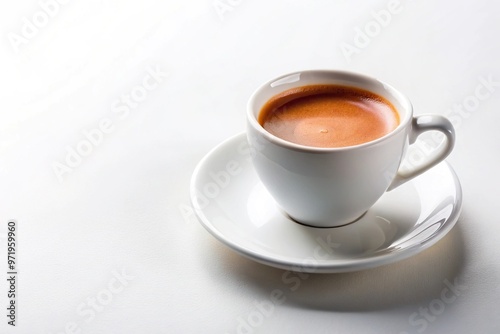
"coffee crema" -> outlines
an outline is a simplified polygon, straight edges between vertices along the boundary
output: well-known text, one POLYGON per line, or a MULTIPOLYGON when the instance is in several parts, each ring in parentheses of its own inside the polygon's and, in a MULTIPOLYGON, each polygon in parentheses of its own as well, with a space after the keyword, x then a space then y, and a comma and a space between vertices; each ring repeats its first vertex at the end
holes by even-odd
POLYGON ((352 146, 368 142, 384 136, 394 130, 399 124, 399 115, 394 106, 386 99, 372 92, 357 88, 337 85, 311 85, 289 89, 271 98, 260 110, 258 120, 265 130, 278 137, 293 143, 308 146, 330 148, 352 146))

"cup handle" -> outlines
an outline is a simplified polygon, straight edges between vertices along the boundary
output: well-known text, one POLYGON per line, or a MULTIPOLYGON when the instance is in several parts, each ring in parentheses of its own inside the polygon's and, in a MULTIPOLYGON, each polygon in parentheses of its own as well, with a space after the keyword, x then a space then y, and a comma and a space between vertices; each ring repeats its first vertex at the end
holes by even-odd
POLYGON ((449 155, 453 148, 455 143, 455 131, 451 122, 445 117, 438 115, 423 115, 413 117, 412 122, 412 127, 409 136, 409 143, 410 145, 414 144, 418 136, 424 132, 433 130, 442 132, 446 137, 444 145, 438 148, 420 164, 417 166, 413 166, 407 171, 403 171, 399 169, 395 178, 389 187, 387 191, 389 191, 399 186, 426 171, 443 160, 449 155))

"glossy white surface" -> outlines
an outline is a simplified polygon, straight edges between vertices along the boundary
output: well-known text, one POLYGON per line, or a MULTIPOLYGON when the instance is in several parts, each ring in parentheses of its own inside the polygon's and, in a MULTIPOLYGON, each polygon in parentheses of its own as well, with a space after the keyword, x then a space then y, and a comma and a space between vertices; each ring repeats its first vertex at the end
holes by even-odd
POLYGON ((259 262, 287 270, 324 273, 356 271, 374 267, 404 259, 429 247, 442 238, 456 223, 461 209, 462 197, 460 183, 451 167, 444 163, 404 185, 386 194, 356 222, 344 226, 332 228, 316 228, 299 224, 290 219, 279 207, 258 178, 251 163, 249 151, 240 151, 247 143, 245 134, 240 134, 219 145, 202 160, 195 170, 191 184, 191 196, 198 216, 204 227, 217 238, 232 249, 259 262), (217 188, 217 181, 221 179, 218 195, 212 198, 208 189, 217 188), (229 164, 236 166, 233 174, 224 171, 229 164), (202 193, 206 195, 201 202, 200 197, 202 193))
MULTIPOLYGON (((219 15, 213 1, 127 0, 67 1, 50 20, 14 52, 8 33, 22 34, 24 19, 31 20, 49 0, 3 1, 0 16, 0 321, 0 334, 42 334, 245 333, 286 333, 385 334, 500 333, 498 307, 500 300, 499 194, 500 84, 499 2, 491 0, 463 1, 429 1, 401 0, 389 23, 347 58, 340 46, 353 45, 357 30, 373 25, 373 14, 389 8, 390 0, 346 1, 220 0, 232 7, 219 15), (189 185, 195 167, 214 146, 245 130, 245 108, 251 93, 266 81, 281 74, 313 68, 332 68, 365 73, 389 83, 410 97, 416 115, 430 113, 448 116, 456 128, 457 146, 446 160, 454 167, 463 189, 463 209, 455 226, 436 244, 410 258, 380 267, 348 273, 302 275, 258 263, 235 253, 208 233, 199 222, 190 203, 189 185), (14 329, 7 325, 6 220, 15 218, 19 225, 19 323, 14 329), (53 169, 53 162, 65 163, 70 149, 84 149, 87 131, 101 128, 107 131, 95 147, 59 179, 53 169), (270 301, 274 291, 274 310, 261 302, 270 301), (249 318, 255 326, 246 328, 249 318), (143 99, 141 86, 148 92, 143 99)), ((415 162, 437 145, 425 135, 410 157, 415 162)))
POLYGON ((385 192, 389 188, 393 189, 443 160, 451 151, 454 145, 455 132, 450 121, 440 115, 413 116, 413 109, 408 98, 389 85, 377 79, 351 72, 326 70, 312 70, 286 74, 263 84, 251 97, 247 106, 247 135, 250 146, 250 154, 258 176, 281 208, 295 220, 307 225, 319 227, 330 227, 341 226, 354 221, 367 211, 385 192), (257 121, 260 111, 269 98, 290 89, 313 84, 324 84, 350 86, 374 92, 392 102, 399 114, 400 123, 393 131, 378 139, 355 146, 336 148, 318 148, 291 143, 269 133, 257 121), (419 135, 429 130, 439 131, 446 135, 446 140, 439 151, 433 152, 403 174, 399 168, 410 141, 413 145, 419 135))

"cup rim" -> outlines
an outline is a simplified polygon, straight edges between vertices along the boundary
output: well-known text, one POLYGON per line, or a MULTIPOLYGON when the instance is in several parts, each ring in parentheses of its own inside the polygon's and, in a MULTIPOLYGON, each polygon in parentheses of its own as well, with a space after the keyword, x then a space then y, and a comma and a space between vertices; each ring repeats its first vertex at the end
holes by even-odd
MULTIPOLYGON (((409 99, 397 89, 383 81, 367 75, 351 71, 329 69, 329 70, 314 69, 312 70, 305 70, 292 72, 274 78, 259 86, 253 93, 247 103, 247 119, 249 124, 269 141, 277 145, 300 151, 321 153, 328 152, 345 151, 365 148, 376 145, 395 136, 406 128, 413 116, 413 107, 409 99), (348 76, 362 81, 376 83, 382 86, 392 98, 397 100, 407 111, 403 119, 401 119, 402 113, 396 108, 400 117, 400 122, 396 128, 383 136, 368 142, 355 145, 339 147, 317 147, 304 145, 291 142, 278 137, 270 133, 261 126, 256 117, 260 111, 254 113, 253 106, 258 95, 274 83, 285 78, 302 74, 303 73, 315 74, 323 73, 342 76, 348 76)), ((370 91, 370 90, 363 87, 353 85, 352 87, 364 89, 370 91)), ((382 97, 387 98, 387 94, 382 97)))

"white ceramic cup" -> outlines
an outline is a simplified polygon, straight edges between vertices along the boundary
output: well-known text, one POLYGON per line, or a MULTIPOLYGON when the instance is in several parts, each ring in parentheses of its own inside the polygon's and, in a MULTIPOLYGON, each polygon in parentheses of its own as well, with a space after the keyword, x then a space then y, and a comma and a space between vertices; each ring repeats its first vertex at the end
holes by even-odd
POLYGON ((332 227, 344 225, 354 221, 360 217, 387 191, 395 188, 427 170, 447 157, 453 148, 455 139, 454 129, 449 120, 442 116, 436 115, 413 116, 412 106, 409 99, 391 86, 376 79, 350 72, 330 70, 308 70, 285 75, 265 83, 251 97, 247 106, 247 137, 251 148, 253 164, 260 179, 278 204, 292 219, 303 224, 318 227, 332 227), (272 97, 288 89, 313 84, 334 84, 359 88, 370 91, 384 97, 394 105, 400 117, 400 123, 393 131, 378 139, 358 145, 338 148, 322 148, 306 146, 286 141, 267 132, 258 122, 258 115, 264 104, 272 97), (399 168, 408 146, 413 143, 420 134, 430 130, 436 130, 445 134, 445 142, 441 145, 419 165, 404 172, 399 168))

